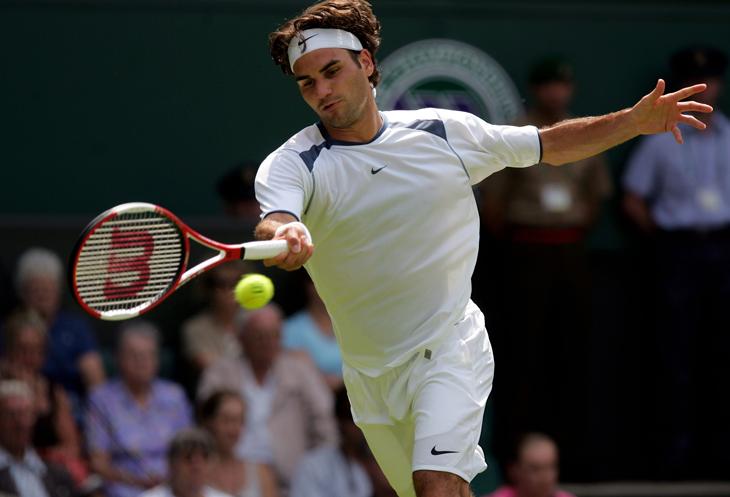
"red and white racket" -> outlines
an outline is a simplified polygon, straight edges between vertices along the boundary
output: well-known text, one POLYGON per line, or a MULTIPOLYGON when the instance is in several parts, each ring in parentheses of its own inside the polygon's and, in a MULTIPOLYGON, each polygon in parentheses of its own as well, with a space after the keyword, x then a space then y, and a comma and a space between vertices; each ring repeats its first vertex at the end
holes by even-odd
POLYGON ((71 256, 69 277, 74 296, 81 306, 91 315, 104 320, 121 320, 135 317, 151 310, 173 292, 199 274, 227 261, 243 259, 258 260, 273 257, 288 250, 286 240, 256 241, 233 245, 222 244, 201 235, 186 225, 167 209, 149 203, 126 203, 113 208, 101 214, 88 225, 79 239, 71 256), (217 255, 188 269, 191 239, 204 246, 219 251, 217 255))

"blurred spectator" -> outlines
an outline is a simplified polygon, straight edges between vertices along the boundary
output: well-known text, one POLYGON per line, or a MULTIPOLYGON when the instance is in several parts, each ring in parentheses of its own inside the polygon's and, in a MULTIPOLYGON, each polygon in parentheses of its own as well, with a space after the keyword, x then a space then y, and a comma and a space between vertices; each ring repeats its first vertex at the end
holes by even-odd
POLYGON ((291 497, 372 497, 372 485, 363 464, 372 456, 362 432, 354 423, 346 390, 342 387, 335 392, 335 411, 340 439, 339 446, 321 446, 309 452, 303 456, 294 474, 291 484, 291 497))
POLYGON ((201 372, 211 364, 221 357, 237 358, 241 351, 236 335, 236 317, 244 311, 235 299, 233 290, 240 277, 244 272, 245 266, 234 263, 228 263, 215 268, 203 276, 202 283, 206 292, 208 304, 207 308, 183 323, 182 330, 184 345, 184 352, 188 360, 201 372))
POLYGON ((290 317, 285 321, 283 329, 283 344, 285 348, 302 352, 315 364, 332 390, 336 390, 343 385, 342 374, 342 362, 339 348, 334 332, 330 316, 313 283, 305 271, 299 271, 298 274, 304 279, 305 291, 307 299, 305 308, 290 317))
POLYGON ((308 450, 322 444, 336 442, 336 429, 332 413, 332 395, 320 375, 310 363, 299 358, 281 353, 282 314, 278 307, 271 304, 262 308, 245 314, 239 330, 239 335, 244 353, 238 360, 221 359, 204 372, 198 394, 199 398, 205 398, 215 390, 228 389, 242 392, 247 405, 246 427, 237 451, 239 456, 273 465, 281 493, 286 494, 291 476, 302 455, 308 450))
POLYGON ((278 497, 275 475, 269 466, 241 459, 235 454, 235 449, 242 435, 245 416, 245 403, 239 392, 230 390, 222 390, 214 393, 199 406, 199 422, 212 436, 215 447, 215 457, 210 474, 209 483, 212 487, 236 497, 278 497))
MULTIPOLYGON (((630 158, 623 180, 625 189, 624 206, 630 218, 646 232, 655 234, 656 293, 658 308, 656 346, 659 358, 658 440, 663 444, 661 466, 665 470, 664 477, 676 477, 693 472, 687 464, 698 455, 706 462, 698 464, 706 477, 714 476, 707 465, 715 465, 715 476, 726 475, 730 462, 726 446, 730 444, 729 411, 722 395, 718 395, 714 385, 728 383, 730 376, 726 352, 730 346, 730 316, 727 312, 727 303, 730 299, 730 119, 716 108, 713 113, 696 115, 709 126, 703 131, 679 124, 685 144, 677 144, 671 132, 643 138, 630 158), (705 447, 698 446, 697 431, 704 432, 705 447)), ((716 104, 723 87, 727 56, 715 48, 697 47, 683 50, 673 55, 669 63, 676 87, 703 82, 708 84, 707 90, 695 96, 695 100, 712 105, 716 104)))
POLYGON ((510 483, 500 488, 487 497, 576 497, 569 493, 558 489, 559 464, 558 449, 554 441, 546 435, 538 433, 529 433, 522 436, 517 444, 510 462, 507 466, 507 475, 510 483))
POLYGON ((191 409, 183 391, 178 385, 158 378, 158 330, 152 325, 143 321, 132 321, 120 330, 118 349, 118 368, 121 378, 112 380, 94 390, 90 393, 87 415, 86 433, 92 468, 104 478, 108 497, 135 497, 143 490, 159 484, 166 473, 165 451, 174 434, 191 423, 191 409))
POLYGON ((80 418, 81 406, 87 391, 104 381, 105 376, 101 356, 98 351, 93 331, 84 320, 61 309, 61 295, 63 279, 62 263, 56 254, 44 248, 31 248, 22 254, 18 262, 16 273, 16 286, 21 302, 28 308, 38 312, 47 324, 49 340, 44 372, 51 381, 61 384, 67 391, 73 404, 76 417, 80 418))
MULTIPOLYGON (((504 255, 495 259, 502 268, 501 301, 496 307, 504 314, 492 334, 504 368, 501 386, 495 390, 496 450, 504 452, 516 435, 527 430, 538 429, 556 435, 564 450, 571 455, 580 453, 583 435, 578 428, 587 412, 587 360, 590 325, 591 289, 589 260, 586 239, 598 216, 602 203, 611 194, 612 186, 604 157, 600 155, 558 168, 543 163, 529 168, 508 168, 490 177, 481 188, 484 221, 494 234, 504 241, 504 255)), ((530 124, 545 127, 571 117, 569 109, 574 93, 573 70, 565 61, 551 57, 533 66, 529 76, 532 104, 520 125, 530 124)))
POLYGON ((207 433, 199 429, 189 428, 177 433, 170 443, 167 453, 167 459, 169 470, 169 475, 165 483, 142 493, 139 497, 232 497, 206 485, 211 469, 211 460, 213 452, 213 444, 207 433))
POLYGON ((18 380, 0 380, 0 495, 24 497, 70 497, 77 494, 72 478, 63 468, 52 463, 44 463, 37 454, 31 444, 33 430, 36 418, 36 411, 32 389, 25 383, 18 380))
POLYGON ((254 188, 254 180, 259 164, 256 162, 246 161, 233 168, 220 177, 216 185, 216 189, 223 203, 225 213, 230 216, 246 221, 250 222, 253 227, 258 221, 261 213, 259 204, 256 199, 254 188))
POLYGON ((3 330, 4 349, 0 361, 0 378, 24 381, 32 390, 36 407, 36 417, 33 433, 33 446, 44 460, 53 461, 64 466, 74 478, 77 484, 81 484, 89 474, 81 455, 80 435, 74 420, 69 399, 63 388, 59 385, 49 381, 41 372, 45 360, 47 344, 46 324, 35 311, 23 310, 14 312, 6 321, 3 330))

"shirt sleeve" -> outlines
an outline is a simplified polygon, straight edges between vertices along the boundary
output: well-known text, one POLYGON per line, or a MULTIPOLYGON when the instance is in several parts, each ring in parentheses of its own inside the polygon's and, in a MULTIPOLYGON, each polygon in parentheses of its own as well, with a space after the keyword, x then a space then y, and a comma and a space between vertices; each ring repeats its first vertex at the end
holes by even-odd
POLYGON ((91 393, 88 400, 87 410, 85 418, 85 436, 87 443, 89 452, 100 452, 104 453, 109 452, 112 448, 112 435, 109 430, 111 426, 111 421, 109 417, 109 412, 103 407, 107 404, 100 394, 100 390, 91 393))
POLYGON ((624 189, 643 198, 647 198, 652 196, 656 188, 658 163, 657 158, 657 152, 654 145, 656 141, 650 138, 643 138, 629 158, 625 172, 622 179, 624 189))
POLYGON ((475 115, 463 112, 439 110, 438 114, 444 122, 447 141, 462 162, 469 176, 472 185, 477 184, 490 175, 506 167, 526 167, 539 163, 541 158, 541 144, 538 131, 535 126, 510 126, 489 124, 475 115))
POLYGON ((269 155, 260 166, 256 176, 255 185, 256 196, 261 208, 263 218, 274 212, 283 212, 290 213, 300 220, 312 191, 313 183, 311 175, 304 163, 295 151, 286 149, 280 149, 269 155))

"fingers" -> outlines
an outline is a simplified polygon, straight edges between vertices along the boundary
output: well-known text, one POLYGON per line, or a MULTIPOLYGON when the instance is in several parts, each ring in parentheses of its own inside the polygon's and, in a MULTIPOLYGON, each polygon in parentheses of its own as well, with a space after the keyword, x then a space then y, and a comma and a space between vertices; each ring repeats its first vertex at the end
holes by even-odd
POLYGON ((673 133, 675 139, 678 144, 683 144, 683 138, 681 132, 676 124, 671 128, 671 132, 673 133))
POLYGON ((290 250, 275 257, 263 261, 264 265, 267 267, 275 266, 287 271, 292 271, 301 268, 309 259, 313 255, 314 246, 303 237, 296 239, 296 244, 298 247, 298 252, 295 253, 291 248, 293 242, 290 242, 290 250))
POLYGON ((647 95, 642 100, 648 99, 652 101, 656 101, 663 95, 666 85, 663 79, 659 79, 654 89, 647 95))
POLYGON ((302 247, 300 239, 300 235, 294 230, 288 230, 285 235, 285 239, 287 240, 289 247, 289 253, 294 254, 300 254, 302 247))
POLYGON ((712 106, 693 101, 686 101, 684 102, 678 102, 677 107, 680 112, 696 112, 709 113, 714 110, 712 106))
POLYGON ((690 115, 680 114, 677 120, 682 123, 687 124, 697 129, 703 130, 706 128, 706 124, 701 121, 695 117, 690 115))
POLYGON ((707 88, 707 84, 701 83, 703 84, 698 84, 688 87, 683 88, 673 93, 666 95, 676 100, 683 100, 692 95, 699 93, 703 91, 707 88))

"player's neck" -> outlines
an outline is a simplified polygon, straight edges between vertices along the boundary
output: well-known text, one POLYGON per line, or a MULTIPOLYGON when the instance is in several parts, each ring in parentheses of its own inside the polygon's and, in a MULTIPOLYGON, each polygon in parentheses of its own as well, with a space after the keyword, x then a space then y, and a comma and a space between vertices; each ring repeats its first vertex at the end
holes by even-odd
POLYGON ((371 141, 375 137, 382 127, 383 120, 373 99, 370 99, 366 105, 366 107, 360 119, 350 126, 345 128, 336 128, 324 123, 323 124, 330 138, 337 141, 341 141, 359 143, 366 143, 371 141))

